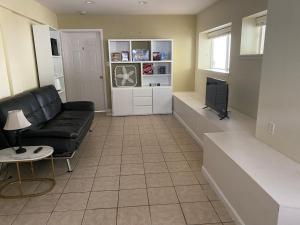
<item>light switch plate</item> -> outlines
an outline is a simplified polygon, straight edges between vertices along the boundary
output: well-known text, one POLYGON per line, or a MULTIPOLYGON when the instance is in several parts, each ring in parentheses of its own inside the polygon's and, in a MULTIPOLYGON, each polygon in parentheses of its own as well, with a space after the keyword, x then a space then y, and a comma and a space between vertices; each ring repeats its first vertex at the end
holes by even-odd
POLYGON ((269 134, 270 133, 272 135, 274 135, 276 126, 274 122, 268 122, 267 130, 269 134))

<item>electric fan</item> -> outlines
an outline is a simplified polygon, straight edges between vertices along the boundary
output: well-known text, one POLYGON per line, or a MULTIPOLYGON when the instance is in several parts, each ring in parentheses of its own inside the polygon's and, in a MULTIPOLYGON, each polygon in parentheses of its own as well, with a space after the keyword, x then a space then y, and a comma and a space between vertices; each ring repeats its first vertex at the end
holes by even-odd
POLYGON ((127 66, 122 65, 124 66, 116 66, 115 69, 115 83, 117 87, 133 87, 137 85, 137 71, 135 66, 131 65, 125 65, 127 66))

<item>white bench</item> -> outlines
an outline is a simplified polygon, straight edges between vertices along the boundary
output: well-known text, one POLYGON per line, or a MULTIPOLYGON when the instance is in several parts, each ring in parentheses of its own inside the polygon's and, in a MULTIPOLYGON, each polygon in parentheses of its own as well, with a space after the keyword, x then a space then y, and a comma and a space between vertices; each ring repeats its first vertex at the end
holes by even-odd
POLYGON ((259 140, 245 132, 224 132, 222 133, 213 133, 205 134, 204 143, 204 161, 202 171, 213 187, 229 208, 233 215, 240 224, 255 225, 300 225, 300 165, 282 154, 261 142, 259 140))
POLYGON ((255 124, 255 120, 243 114, 231 109, 231 119, 220 121, 215 113, 202 109, 204 105, 195 93, 187 92, 185 93, 175 93, 173 97, 174 105, 174 114, 193 136, 203 147, 204 151, 204 159, 202 171, 205 176, 213 188, 225 204, 237 224, 254 225, 300 225, 300 165, 285 156, 279 152, 266 145, 254 137, 255 124))

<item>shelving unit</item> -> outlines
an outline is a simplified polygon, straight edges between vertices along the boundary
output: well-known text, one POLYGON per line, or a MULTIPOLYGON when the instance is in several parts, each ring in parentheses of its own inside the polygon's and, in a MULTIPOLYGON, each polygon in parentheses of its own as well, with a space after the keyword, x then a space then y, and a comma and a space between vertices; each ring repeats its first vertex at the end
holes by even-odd
POLYGON ((113 116, 133 115, 156 114, 167 114, 172 113, 172 89, 173 67, 173 41, 170 39, 113 39, 108 40, 109 58, 110 73, 112 94, 112 112, 113 116), (129 78, 133 77, 135 82, 132 83, 124 81, 125 86, 115 83, 118 82, 122 83, 122 71, 125 72, 125 79, 130 74, 129 78))
POLYGON ((32 25, 36 57, 36 61, 38 70, 39 85, 40 87, 44 86, 51 85, 51 84, 55 86, 63 102, 67 101, 66 100, 65 86, 63 65, 62 58, 61 49, 60 32, 51 27, 47 25, 32 25))

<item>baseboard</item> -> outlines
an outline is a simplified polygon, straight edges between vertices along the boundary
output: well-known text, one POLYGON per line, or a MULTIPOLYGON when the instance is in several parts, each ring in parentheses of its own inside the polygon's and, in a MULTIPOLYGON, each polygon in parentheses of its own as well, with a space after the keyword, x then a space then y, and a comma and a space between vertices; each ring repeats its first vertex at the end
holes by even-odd
POLYGON ((178 121, 182 124, 192 137, 200 146, 203 146, 203 142, 196 134, 185 122, 174 110, 173 114, 178 121))
POLYGON ((202 169, 202 173, 209 183, 212 189, 215 191, 219 198, 224 204, 231 217, 232 217, 235 222, 236 225, 246 225, 240 217, 234 208, 228 200, 222 191, 209 173, 203 165, 202 169))
POLYGON ((108 116, 112 116, 112 109, 107 109, 106 114, 108 116))

